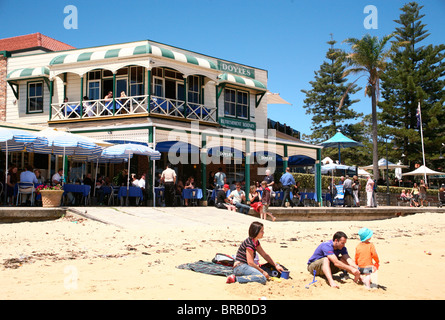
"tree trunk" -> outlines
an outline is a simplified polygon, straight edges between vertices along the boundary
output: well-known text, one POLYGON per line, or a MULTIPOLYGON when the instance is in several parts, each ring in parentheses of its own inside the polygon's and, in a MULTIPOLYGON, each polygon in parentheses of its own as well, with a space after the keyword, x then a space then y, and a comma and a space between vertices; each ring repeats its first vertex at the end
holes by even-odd
POLYGON ((377 113, 376 88, 374 83, 371 87, 372 110, 372 129, 373 151, 373 177, 377 182, 379 178, 378 159, 378 145, 377 124, 377 113))

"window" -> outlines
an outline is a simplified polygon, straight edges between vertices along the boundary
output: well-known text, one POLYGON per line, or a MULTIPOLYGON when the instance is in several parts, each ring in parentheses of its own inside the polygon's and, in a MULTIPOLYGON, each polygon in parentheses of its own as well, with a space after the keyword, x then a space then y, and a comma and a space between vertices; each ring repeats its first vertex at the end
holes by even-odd
POLYGON ((100 99, 100 80, 96 80, 92 81, 89 81, 88 84, 88 99, 91 100, 95 100, 100 99))
POLYGON ((244 119, 248 119, 248 93, 246 92, 241 91, 237 91, 237 108, 236 106, 237 113, 237 117, 240 118, 244 119))
POLYGON ((143 95, 144 93, 144 69, 145 68, 137 66, 139 67, 130 67, 130 96, 136 96, 143 95))
POLYGON ((28 113, 43 112, 43 82, 31 82, 29 83, 28 84, 28 92, 27 111, 28 113))
POLYGON ((199 77, 197 76, 189 76, 188 79, 188 102, 199 104, 199 77))
POLYGON ((153 92, 155 96, 159 97, 163 97, 163 84, 164 80, 160 78, 154 78, 153 81, 153 85, 154 89, 153 92))
POLYGON ((224 92, 224 116, 234 117, 247 120, 249 119, 249 96, 248 92, 227 88, 226 88, 224 92))

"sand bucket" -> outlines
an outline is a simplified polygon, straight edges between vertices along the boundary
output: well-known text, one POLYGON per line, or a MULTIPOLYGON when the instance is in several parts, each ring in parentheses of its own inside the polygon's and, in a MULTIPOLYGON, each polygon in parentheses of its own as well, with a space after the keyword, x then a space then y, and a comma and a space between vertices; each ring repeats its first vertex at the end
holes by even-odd
POLYGON ((286 270, 285 270, 281 272, 281 278, 284 279, 289 279, 289 277, 290 271, 286 270))

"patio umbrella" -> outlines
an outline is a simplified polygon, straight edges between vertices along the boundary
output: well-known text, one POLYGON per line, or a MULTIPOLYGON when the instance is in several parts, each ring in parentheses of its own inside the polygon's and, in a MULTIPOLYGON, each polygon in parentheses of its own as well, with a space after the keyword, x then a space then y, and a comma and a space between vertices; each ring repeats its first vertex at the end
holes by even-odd
MULTIPOLYGON (((407 165, 397 164, 391 163, 393 162, 388 161, 384 158, 383 158, 378 161, 378 168, 381 169, 386 169, 388 163, 388 169, 404 168, 408 168, 408 166, 407 165)), ((373 169, 373 165, 370 165, 361 167, 360 168, 365 170, 370 169, 372 170, 373 169)))
POLYGON ((338 130, 338 131, 334 136, 327 140, 319 144, 320 145, 324 147, 336 147, 338 148, 339 156, 339 162, 341 162, 341 148, 354 147, 359 146, 363 146, 363 144, 359 142, 353 140, 349 138, 344 135, 338 130))
POLYGON ((423 165, 413 171, 405 173, 402 173, 402 176, 414 175, 415 176, 424 176, 425 183, 427 183, 426 176, 431 175, 445 175, 445 173, 439 172, 432 170, 427 167, 423 165))
POLYGON ((23 130, 17 129, 6 128, 0 127, 0 148, 6 153, 5 181, 4 191, 5 197, 5 204, 7 199, 7 185, 8 163, 8 151, 23 151, 27 145, 28 146, 34 143, 40 139, 37 135, 31 132, 23 130))
POLYGON ((129 189, 130 169, 130 165, 131 159, 134 154, 139 155, 144 155, 148 157, 152 160, 159 160, 161 156, 161 153, 147 146, 142 145, 138 144, 129 143, 127 144, 120 144, 105 148, 102 152, 101 155, 102 158, 122 158, 127 155, 128 159, 128 165, 127 188, 127 203, 128 201, 129 189))
MULTIPOLYGON (((29 148, 26 150, 37 153, 50 154, 63 155, 64 158, 66 155, 85 156, 90 156, 99 155, 103 149, 103 147, 99 146, 91 139, 87 137, 51 128, 47 128, 37 133, 37 135, 45 139, 41 143, 40 141, 35 143, 29 148)), ((65 161, 63 161, 64 178, 66 176, 65 171, 65 161)), ((61 179, 63 184, 65 179, 61 179)))

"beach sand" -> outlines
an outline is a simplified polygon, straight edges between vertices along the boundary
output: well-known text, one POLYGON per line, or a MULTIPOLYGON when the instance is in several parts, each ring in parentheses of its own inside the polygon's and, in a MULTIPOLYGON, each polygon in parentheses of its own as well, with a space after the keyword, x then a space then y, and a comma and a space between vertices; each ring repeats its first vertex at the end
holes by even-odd
MULTIPOLYGON (((414 215, 378 221, 314 222, 264 222, 265 230, 262 246, 274 259, 289 269, 292 280, 270 281, 265 285, 255 283, 243 284, 226 284, 226 277, 205 274, 176 268, 181 264, 202 260, 209 261, 218 253, 235 254, 239 245, 247 236, 249 225, 218 225, 175 227, 158 225, 148 230, 137 230, 123 229, 71 214, 55 221, 0 224, 0 299, 169 299, 202 300, 315 299, 445 299, 445 279, 441 276, 445 260, 445 215, 437 213, 423 213, 414 215), (375 245, 381 261, 378 273, 378 288, 369 290, 353 282, 351 278, 343 280, 336 276, 340 289, 330 288, 324 278, 316 277, 317 281, 306 290, 305 286, 313 280, 306 268, 307 260, 321 241, 329 240, 336 231, 344 231, 349 237, 346 246, 351 256, 355 254, 355 247, 359 243, 357 231, 365 226, 375 231, 372 240, 375 245)), ((251 221, 260 220, 252 217, 251 221)))

